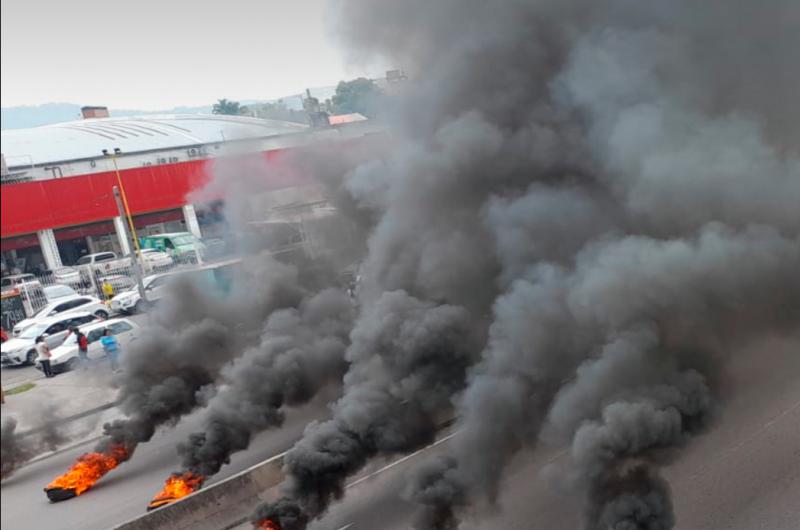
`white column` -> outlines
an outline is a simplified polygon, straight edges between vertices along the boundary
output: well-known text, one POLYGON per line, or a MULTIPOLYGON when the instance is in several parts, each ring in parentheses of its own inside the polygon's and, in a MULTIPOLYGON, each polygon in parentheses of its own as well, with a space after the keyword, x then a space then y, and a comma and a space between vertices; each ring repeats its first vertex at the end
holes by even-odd
POLYGON ((57 245, 54 233, 52 229, 37 231, 37 235, 43 256, 48 269, 54 270, 62 266, 62 263, 57 245))
POLYGON ((199 224, 194 206, 191 204, 185 204, 182 208, 188 230, 197 238, 201 238, 202 236, 199 224))
POLYGON ((127 255, 131 254, 131 247, 129 239, 126 235, 125 224, 127 221, 120 216, 116 216, 113 220, 116 233, 121 250, 123 255, 127 255))

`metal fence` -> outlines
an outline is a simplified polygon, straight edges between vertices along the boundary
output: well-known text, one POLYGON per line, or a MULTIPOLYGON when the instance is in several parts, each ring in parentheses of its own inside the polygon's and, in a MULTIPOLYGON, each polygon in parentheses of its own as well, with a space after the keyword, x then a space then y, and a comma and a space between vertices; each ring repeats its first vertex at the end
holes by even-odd
MULTIPOLYGON (((36 275, 34 279, 26 280, 3 292, 3 312, 2 325, 4 329, 9 330, 19 321, 34 314, 54 299, 76 294, 92 296, 102 300, 107 301, 121 292, 137 288, 134 271, 130 260, 121 260, 116 262, 66 267, 36 275)), ((145 280, 150 276, 157 274, 191 270, 198 267, 196 259, 169 259, 156 263, 146 262, 140 267, 145 280)))

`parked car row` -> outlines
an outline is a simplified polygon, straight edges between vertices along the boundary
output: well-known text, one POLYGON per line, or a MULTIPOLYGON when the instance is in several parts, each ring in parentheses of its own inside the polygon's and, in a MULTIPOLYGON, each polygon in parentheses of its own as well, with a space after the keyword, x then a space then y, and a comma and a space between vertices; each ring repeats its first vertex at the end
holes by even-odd
MULTIPOLYGON (((109 320, 92 322, 79 327, 80 331, 87 337, 88 343, 87 356, 89 361, 96 361, 106 357, 105 353, 100 341, 106 330, 116 337, 120 348, 123 352, 130 343, 138 338, 140 330, 139 326, 130 320, 122 318, 117 318, 109 320)), ((51 350, 50 367, 55 374, 77 368, 81 362, 77 340, 77 336, 70 333, 62 343, 51 350)), ((37 363, 36 367, 41 371, 41 366, 37 363)))
POLYGON ((36 324, 45 319, 59 315, 77 312, 89 312, 100 318, 108 318, 109 314, 109 310, 107 306, 97 298, 89 296, 71 296, 71 297, 59 299, 46 305, 31 317, 18 322, 13 329, 13 336, 20 336, 27 328, 36 324))
POLYGON ((83 325, 98 320, 98 316, 90 312, 71 312, 40 319, 33 324, 28 326, 17 335, 2 343, 0 347, 0 363, 4 366, 10 365, 33 364, 37 356, 35 348, 35 339, 40 336, 44 337, 48 345, 52 348, 59 346, 67 336, 71 327, 83 325))

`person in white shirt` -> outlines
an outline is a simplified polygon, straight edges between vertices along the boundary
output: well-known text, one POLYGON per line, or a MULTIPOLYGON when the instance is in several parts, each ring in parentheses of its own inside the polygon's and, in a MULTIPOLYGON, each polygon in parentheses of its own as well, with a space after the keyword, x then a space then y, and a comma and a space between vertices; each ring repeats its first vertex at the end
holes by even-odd
POLYGON ((35 346, 37 354, 37 360, 41 365, 46 378, 49 378, 55 376, 52 372, 50 363, 51 353, 50 349, 43 336, 38 336, 35 340, 35 346))

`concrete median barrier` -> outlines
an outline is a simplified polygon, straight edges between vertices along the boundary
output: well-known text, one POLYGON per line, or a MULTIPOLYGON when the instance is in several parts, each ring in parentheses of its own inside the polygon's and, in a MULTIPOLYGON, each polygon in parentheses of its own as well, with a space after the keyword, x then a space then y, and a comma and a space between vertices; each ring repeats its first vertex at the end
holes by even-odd
MULTIPOLYGON (((238 526, 245 522, 244 514, 249 514, 252 509, 262 501, 276 499, 280 492, 274 488, 285 480, 283 466, 285 453, 281 453, 226 479, 204 488, 176 502, 150 512, 146 512, 134 519, 117 526, 112 530, 227 530, 238 526)), ((456 421, 451 411, 446 411, 438 422, 440 429, 448 428, 456 421)), ((388 465, 356 481, 353 485, 358 484, 392 465, 388 465)))
POLYGON ((134 519, 115 527, 114 530, 158 530, 163 529, 186 530, 220 530, 230 528, 243 523, 242 514, 246 514, 261 501, 268 499, 269 491, 285 479, 282 471, 284 452, 228 478, 200 490, 174 503, 144 514, 134 519))

